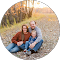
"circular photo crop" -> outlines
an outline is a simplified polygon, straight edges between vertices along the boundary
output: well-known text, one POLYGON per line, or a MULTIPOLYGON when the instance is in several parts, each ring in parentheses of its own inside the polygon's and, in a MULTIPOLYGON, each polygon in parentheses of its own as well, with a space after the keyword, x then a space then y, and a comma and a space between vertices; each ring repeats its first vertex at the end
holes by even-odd
POLYGON ((57 43, 59 39, 59 22, 57 17, 53 10, 48 6, 46 4, 39 2, 41 1, 28 0, 24 0, 26 1, 21 1, 15 4, 8 9, 4 15, 1 21, 0 28, 1 39, 3 43, 7 50, 8 51, 12 54, 19 58, 26 60, 30 60, 34 59, 33 60, 41 58, 45 56, 51 52, 53 50, 57 43))

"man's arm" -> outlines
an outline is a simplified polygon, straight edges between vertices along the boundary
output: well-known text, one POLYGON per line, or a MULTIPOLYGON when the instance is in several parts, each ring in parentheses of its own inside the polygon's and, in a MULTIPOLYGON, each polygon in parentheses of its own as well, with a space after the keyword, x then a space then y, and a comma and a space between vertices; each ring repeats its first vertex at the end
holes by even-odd
MULTIPOLYGON (((34 48, 35 45, 39 42, 40 42, 41 38, 42 40, 42 35, 41 31, 37 26, 35 29, 37 33, 37 38, 34 43, 30 44, 30 46, 29 46, 31 49, 34 48)), ((30 34, 32 30, 29 28, 29 29, 30 34)))
POLYGON ((40 28, 36 29, 37 34, 37 38, 34 43, 30 44, 30 46, 29 46, 31 49, 34 48, 35 45, 39 42, 40 42, 40 41, 42 38, 41 30, 39 29, 40 28))
MULTIPOLYGON (((37 43, 40 42, 41 38, 42 40, 42 34, 40 28, 37 27, 33 30, 36 30, 37 34, 37 38, 35 42, 37 43)), ((31 31, 31 27, 29 27, 29 31, 31 34, 32 29, 31 31)))
POLYGON ((37 35, 37 39, 34 41, 38 43, 38 41, 39 43, 42 38, 42 34, 40 29, 38 29, 40 28, 36 29, 37 35))

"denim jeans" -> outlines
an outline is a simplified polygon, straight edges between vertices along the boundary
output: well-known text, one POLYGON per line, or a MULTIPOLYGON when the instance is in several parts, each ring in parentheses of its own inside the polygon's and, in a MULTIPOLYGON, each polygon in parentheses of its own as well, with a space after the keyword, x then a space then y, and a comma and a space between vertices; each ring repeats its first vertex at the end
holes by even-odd
POLYGON ((9 52, 14 53, 20 51, 22 48, 24 51, 25 47, 25 44, 20 45, 22 46, 17 46, 17 44, 13 43, 9 44, 6 48, 9 52), (20 48, 21 48, 21 49, 20 50, 20 48))
POLYGON ((42 38, 41 41, 37 43, 33 49, 29 48, 30 44, 29 45, 29 41, 26 41, 25 45, 25 49, 29 50, 27 51, 34 50, 35 52, 39 49, 40 49, 41 46, 43 42, 42 38))

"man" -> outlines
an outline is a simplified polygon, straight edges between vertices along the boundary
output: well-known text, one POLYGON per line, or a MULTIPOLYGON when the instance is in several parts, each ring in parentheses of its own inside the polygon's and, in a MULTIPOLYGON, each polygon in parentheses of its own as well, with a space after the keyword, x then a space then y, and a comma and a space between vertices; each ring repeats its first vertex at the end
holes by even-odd
POLYGON ((39 29, 36 25, 36 22, 34 21, 30 21, 29 33, 30 31, 30 34, 32 30, 35 30, 37 33, 37 38, 34 43, 30 44, 29 48, 30 48, 36 52, 41 46, 43 42, 42 38, 42 34, 40 28, 39 29))

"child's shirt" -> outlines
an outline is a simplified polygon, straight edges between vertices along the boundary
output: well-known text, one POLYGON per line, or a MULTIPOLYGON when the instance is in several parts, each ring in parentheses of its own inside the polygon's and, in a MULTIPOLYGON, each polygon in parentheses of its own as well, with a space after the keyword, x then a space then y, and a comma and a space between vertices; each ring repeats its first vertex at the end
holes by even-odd
POLYGON ((34 39, 31 35, 29 39, 29 44, 32 44, 37 38, 36 36, 34 39))

